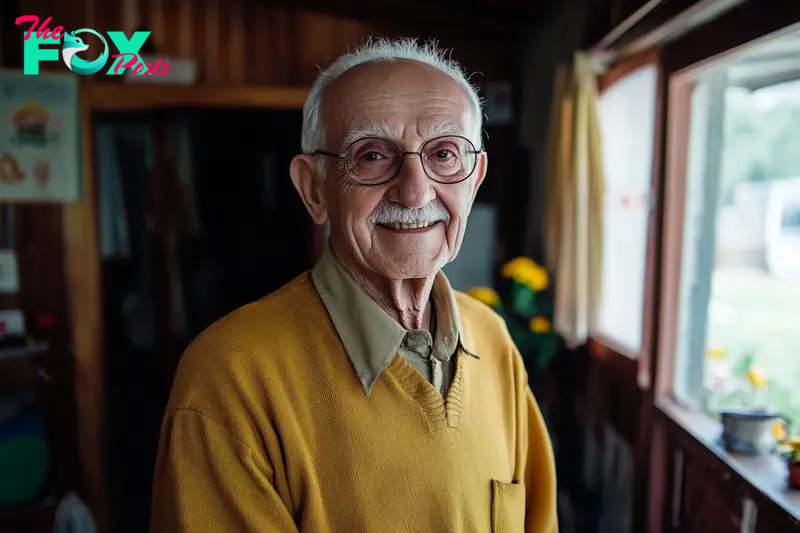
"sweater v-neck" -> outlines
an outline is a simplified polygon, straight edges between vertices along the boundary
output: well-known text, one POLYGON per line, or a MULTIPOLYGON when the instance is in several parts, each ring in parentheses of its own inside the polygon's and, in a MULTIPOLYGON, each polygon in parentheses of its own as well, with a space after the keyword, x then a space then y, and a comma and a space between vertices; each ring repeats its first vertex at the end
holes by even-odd
POLYGON ((439 431, 446 429, 458 429, 464 412, 465 380, 465 365, 467 364, 459 349, 455 356, 455 375, 445 398, 443 398, 439 391, 427 380, 407 361, 397 354, 392 360, 387 368, 390 374, 394 376, 399 384, 405 391, 420 407, 425 414, 432 430, 439 431))

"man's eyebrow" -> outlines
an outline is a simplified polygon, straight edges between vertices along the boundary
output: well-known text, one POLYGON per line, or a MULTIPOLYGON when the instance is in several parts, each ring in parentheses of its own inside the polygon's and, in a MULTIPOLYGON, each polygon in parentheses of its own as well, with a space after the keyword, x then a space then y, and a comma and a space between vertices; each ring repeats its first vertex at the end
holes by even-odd
MULTIPOLYGON (((352 143, 360 139, 370 137, 379 137, 394 140, 400 140, 400 128, 387 122, 370 122, 368 124, 351 128, 343 140, 341 149, 343 150, 352 143)), ((424 139, 429 139, 440 136, 447 135, 464 135, 464 129, 460 124, 453 122, 436 120, 431 122, 424 128, 423 133, 424 139)))
POLYGON ((424 131, 425 138, 428 139, 445 135, 464 135, 464 129, 459 123, 436 120, 428 124, 424 131))
POLYGON ((400 135, 400 129, 396 126, 392 125, 387 122, 371 122, 367 124, 351 128, 343 140, 342 145, 343 150, 352 143, 360 139, 368 137, 379 137, 391 139, 399 139, 400 135))

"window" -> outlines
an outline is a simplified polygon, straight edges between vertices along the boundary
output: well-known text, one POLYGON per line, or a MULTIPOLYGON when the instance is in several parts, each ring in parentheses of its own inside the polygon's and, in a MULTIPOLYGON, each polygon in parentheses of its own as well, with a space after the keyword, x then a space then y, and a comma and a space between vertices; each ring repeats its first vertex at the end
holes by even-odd
POLYGON ((597 334, 612 341, 630 355, 636 355, 641 350, 647 245, 654 138, 658 71, 656 65, 648 64, 636 70, 611 86, 602 93, 599 105, 599 115, 602 138, 604 173, 604 238, 601 286, 602 292, 592 329, 597 334))
POLYGON ((790 418, 800 430, 800 260, 800 33, 752 47, 740 54, 691 74, 687 154, 681 196, 667 201, 683 202, 678 241, 680 256, 677 303, 674 390, 677 398, 715 415, 722 407, 750 407, 770 409, 790 418))

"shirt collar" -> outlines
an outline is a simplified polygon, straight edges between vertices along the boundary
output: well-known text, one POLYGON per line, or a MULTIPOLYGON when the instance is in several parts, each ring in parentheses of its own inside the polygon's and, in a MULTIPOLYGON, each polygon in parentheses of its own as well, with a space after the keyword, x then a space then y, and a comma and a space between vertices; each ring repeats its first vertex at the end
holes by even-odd
MULTIPOLYGON (((327 245, 324 253, 311 273, 314 284, 326 308, 367 395, 369 395, 374 384, 392 360, 408 332, 373 301, 337 261, 327 245)), ((441 360, 448 360, 459 347, 466 353, 477 358, 465 345, 465 340, 454 294, 446 276, 441 271, 436 274, 432 290, 437 325, 434 340, 433 356, 441 360)))

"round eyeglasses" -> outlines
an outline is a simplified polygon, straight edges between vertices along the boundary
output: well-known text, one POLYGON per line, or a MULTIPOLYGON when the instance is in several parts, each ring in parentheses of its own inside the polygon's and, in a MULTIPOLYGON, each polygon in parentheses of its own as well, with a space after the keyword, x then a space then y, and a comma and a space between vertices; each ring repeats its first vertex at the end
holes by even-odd
POLYGON ((477 155, 484 151, 477 150, 471 141, 461 136, 443 136, 426 141, 418 152, 406 152, 394 141, 377 137, 368 137, 356 140, 347 147, 343 153, 337 154, 318 150, 306 155, 322 155, 339 159, 344 161, 344 167, 348 177, 356 183, 366 186, 375 186, 385 184, 399 175, 406 155, 416 155, 420 157, 423 169, 429 178, 439 183, 446 184, 460 183, 470 177, 477 165, 477 155))

